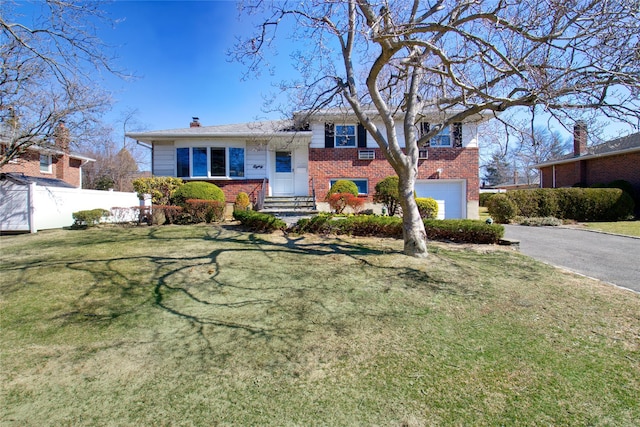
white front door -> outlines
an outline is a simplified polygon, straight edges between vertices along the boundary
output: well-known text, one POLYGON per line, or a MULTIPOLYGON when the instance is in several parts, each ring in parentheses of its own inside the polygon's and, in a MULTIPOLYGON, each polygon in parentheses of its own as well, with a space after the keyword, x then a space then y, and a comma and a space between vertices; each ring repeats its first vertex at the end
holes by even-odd
POLYGON ((274 196, 292 196, 295 192, 295 186, 293 166, 293 151, 276 151, 274 157, 273 173, 272 194, 274 196))

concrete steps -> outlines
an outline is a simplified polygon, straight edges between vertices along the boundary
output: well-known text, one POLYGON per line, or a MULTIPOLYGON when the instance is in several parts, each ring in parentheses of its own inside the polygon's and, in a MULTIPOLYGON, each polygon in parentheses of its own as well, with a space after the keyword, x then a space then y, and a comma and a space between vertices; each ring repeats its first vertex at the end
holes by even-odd
POLYGON ((283 215, 289 215, 312 214, 317 212, 313 197, 309 196, 292 196, 290 197, 265 197, 263 207, 260 212, 283 215))

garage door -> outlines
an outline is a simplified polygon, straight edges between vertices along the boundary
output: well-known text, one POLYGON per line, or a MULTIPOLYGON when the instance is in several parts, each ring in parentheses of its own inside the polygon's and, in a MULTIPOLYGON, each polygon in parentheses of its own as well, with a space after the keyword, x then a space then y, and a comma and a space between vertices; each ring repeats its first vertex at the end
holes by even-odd
MULTIPOLYGON (((466 218, 466 207, 464 181, 428 180, 430 181, 417 181, 415 185, 415 189, 417 197, 429 197, 439 201, 444 201, 444 209, 445 213, 444 218, 451 219, 466 218)), ((442 216, 440 211, 438 217, 442 216)), ((439 203, 440 207, 443 204, 439 203)))

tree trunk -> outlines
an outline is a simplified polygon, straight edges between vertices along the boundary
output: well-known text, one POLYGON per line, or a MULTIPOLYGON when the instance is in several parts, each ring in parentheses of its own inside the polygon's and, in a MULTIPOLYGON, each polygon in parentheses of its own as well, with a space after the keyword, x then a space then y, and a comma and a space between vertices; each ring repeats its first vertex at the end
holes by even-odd
POLYGON ((406 255, 418 258, 425 258, 428 256, 427 247, 427 238, 424 224, 420 216, 417 205, 415 201, 414 190, 415 177, 410 177, 405 179, 400 178, 399 189, 399 197, 403 212, 403 228, 404 252, 406 255))

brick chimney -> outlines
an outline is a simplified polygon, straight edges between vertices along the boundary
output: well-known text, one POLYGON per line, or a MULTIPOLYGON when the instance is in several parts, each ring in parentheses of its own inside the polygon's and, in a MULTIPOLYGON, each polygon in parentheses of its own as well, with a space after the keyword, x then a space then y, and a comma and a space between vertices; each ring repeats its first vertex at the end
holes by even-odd
POLYGON ((585 121, 579 120, 574 125, 574 157, 578 157, 587 154, 587 126, 585 121))
POLYGON ((193 119, 191 123, 190 122, 190 127, 192 128, 196 127, 200 127, 201 125, 198 117, 194 117, 191 119, 193 119))
POLYGON ((55 147, 64 152, 64 153, 68 153, 69 149, 69 141, 70 143, 69 131, 66 127, 65 122, 61 120, 56 127, 54 131, 54 137, 55 147))

